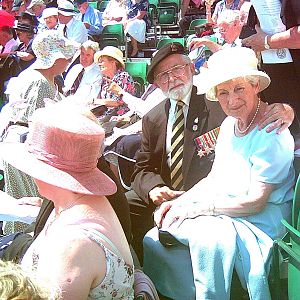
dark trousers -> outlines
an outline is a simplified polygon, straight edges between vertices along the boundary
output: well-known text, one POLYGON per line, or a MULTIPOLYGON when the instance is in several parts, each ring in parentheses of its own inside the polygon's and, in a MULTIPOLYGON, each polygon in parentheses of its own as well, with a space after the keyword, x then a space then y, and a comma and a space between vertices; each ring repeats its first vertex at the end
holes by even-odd
POLYGON ((143 239, 145 235, 150 229, 154 227, 153 214, 156 208, 156 207, 152 202, 148 204, 146 202, 139 198, 135 191, 131 190, 126 193, 126 195, 130 209, 131 226, 132 236, 132 245, 138 257, 141 265, 143 261, 143 239))
POLYGON ((295 118, 293 123, 290 128, 292 135, 299 134, 300 130, 299 122, 300 114, 300 78, 298 78, 297 73, 295 69, 295 65, 292 63, 287 63, 281 64, 262 64, 261 69, 269 75, 271 79, 271 83, 268 88, 263 91, 261 96, 263 101, 270 103, 286 103, 290 104, 293 108, 295 112, 295 118))

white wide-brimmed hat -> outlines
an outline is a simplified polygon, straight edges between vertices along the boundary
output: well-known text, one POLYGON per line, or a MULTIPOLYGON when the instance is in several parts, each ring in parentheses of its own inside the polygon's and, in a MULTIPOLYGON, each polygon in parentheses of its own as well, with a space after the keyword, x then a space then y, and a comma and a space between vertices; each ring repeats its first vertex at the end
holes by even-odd
POLYGON ((213 54, 207 61, 207 68, 204 67, 200 68, 200 74, 194 77, 194 84, 197 88, 197 94, 206 94, 207 100, 216 101, 218 100, 209 96, 209 91, 216 87, 218 85, 222 83, 239 77, 250 76, 257 76, 259 79, 259 91, 266 89, 270 83, 270 77, 265 73, 257 69, 258 60, 254 51, 245 47, 230 47, 232 48, 223 49, 213 54))
POLYGON ((76 14, 74 6, 71 2, 67 0, 62 0, 64 1, 58 1, 58 13, 59 13, 65 16, 72 16, 76 14))
POLYGON ((115 59, 119 62, 120 62, 123 67, 125 67, 125 64, 123 60, 123 53, 119 48, 112 46, 107 46, 102 49, 102 50, 95 53, 94 56, 94 62, 97 63, 98 63, 99 58, 102 56, 107 56, 111 57, 115 59))
POLYGON ((78 44, 65 38, 59 33, 55 30, 47 30, 37 35, 33 41, 32 46, 33 51, 36 56, 36 60, 31 66, 31 68, 38 69, 47 69, 53 66, 53 65, 57 59, 62 58, 69 59, 73 57, 77 49, 78 44))
POLYGON ((50 7, 45 9, 44 9, 42 14, 42 18, 44 19, 49 17, 52 16, 57 16, 58 14, 58 9, 55 7, 50 7))
POLYGON ((42 0, 32 0, 27 8, 27 9, 31 9, 32 8, 36 5, 42 5, 46 3, 42 0))

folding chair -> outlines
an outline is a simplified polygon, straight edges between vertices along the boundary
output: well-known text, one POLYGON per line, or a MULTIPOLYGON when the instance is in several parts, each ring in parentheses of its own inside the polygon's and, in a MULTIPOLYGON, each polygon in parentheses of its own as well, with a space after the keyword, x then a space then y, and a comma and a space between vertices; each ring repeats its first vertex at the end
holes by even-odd
POLYGON ((125 61, 127 58, 127 44, 126 37, 125 37, 123 24, 114 24, 110 25, 107 25, 104 27, 99 39, 99 44, 101 49, 108 45, 117 47, 121 50, 125 52, 125 61))
POLYGON ((193 34, 195 34, 195 27, 201 25, 205 24, 207 23, 207 19, 194 19, 196 20, 192 20, 192 22, 190 24, 189 28, 186 33, 187 36, 193 34))
POLYGON ((143 60, 141 61, 130 61, 125 62, 125 70, 133 77, 137 91, 138 96, 140 96, 144 93, 145 89, 145 87, 147 84, 147 71, 148 65, 147 61, 143 60))
POLYGON ((92 8, 97 9, 98 9, 98 1, 88 1, 88 3, 92 8))
POLYGON ((185 47, 185 38, 163 38, 158 42, 157 49, 159 49, 163 46, 170 43, 177 42, 181 44, 185 47))
POLYGON ((100 12, 104 12, 105 8, 106 8, 109 2, 109 1, 104 0, 97 3, 97 8, 100 12))
POLYGON ((272 284, 272 290, 274 290, 274 300, 282 300, 283 295, 282 282, 280 275, 285 263, 288 263, 288 300, 294 300, 299 299, 300 289, 300 235, 300 220, 299 216, 300 208, 300 178, 299 174, 300 168, 300 157, 295 157, 294 165, 295 167, 297 179, 293 200, 292 215, 292 224, 290 224, 285 220, 281 221, 287 230, 287 234, 281 239, 279 239, 274 242, 273 253, 273 261, 271 270, 272 284), (283 263, 281 258, 283 255, 283 263))

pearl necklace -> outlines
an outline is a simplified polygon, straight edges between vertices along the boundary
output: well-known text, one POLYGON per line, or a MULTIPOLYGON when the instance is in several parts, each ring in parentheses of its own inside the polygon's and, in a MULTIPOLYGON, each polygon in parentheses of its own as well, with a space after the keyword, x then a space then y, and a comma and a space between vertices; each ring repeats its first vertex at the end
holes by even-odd
POLYGON ((235 127, 236 129, 239 134, 243 134, 249 130, 249 129, 253 123, 257 115, 260 108, 261 101, 260 98, 257 106, 256 111, 252 119, 249 124, 246 128, 245 130, 241 130, 239 129, 238 120, 236 121, 235 125, 236 125, 235 127))

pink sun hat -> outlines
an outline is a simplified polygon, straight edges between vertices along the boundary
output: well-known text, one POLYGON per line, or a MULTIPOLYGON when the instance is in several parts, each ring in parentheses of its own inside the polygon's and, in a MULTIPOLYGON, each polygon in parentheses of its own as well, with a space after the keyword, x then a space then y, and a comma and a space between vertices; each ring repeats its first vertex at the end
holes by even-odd
POLYGON ((103 142, 105 137, 105 133, 102 127, 95 121, 68 106, 60 106, 55 104, 35 111, 29 124, 29 133, 25 143, 1 143, 0 152, 5 161, 34 178, 52 185, 82 194, 105 195, 111 195, 115 193, 117 189, 114 181, 97 168, 97 164, 98 160, 102 155, 103 142))

